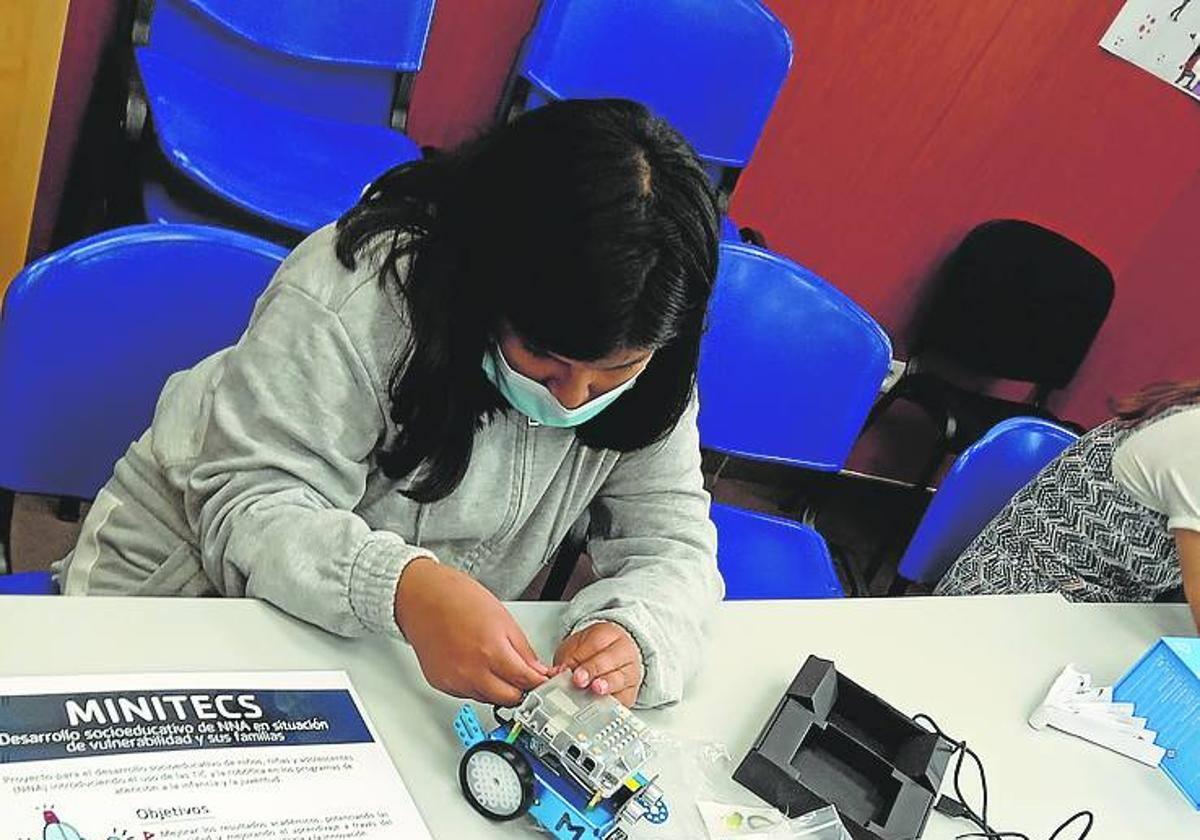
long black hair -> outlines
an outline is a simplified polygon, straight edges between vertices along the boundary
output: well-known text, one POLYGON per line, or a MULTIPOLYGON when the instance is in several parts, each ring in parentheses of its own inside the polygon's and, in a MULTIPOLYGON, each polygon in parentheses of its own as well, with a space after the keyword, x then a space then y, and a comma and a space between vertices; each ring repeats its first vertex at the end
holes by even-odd
POLYGON ((397 287, 407 306, 411 336, 390 380, 391 414, 399 435, 378 461, 389 477, 415 476, 407 495, 421 502, 443 499, 458 486, 467 469, 475 433, 505 402, 480 369, 504 322, 532 345, 573 360, 594 361, 620 350, 652 349, 656 352, 635 386, 601 414, 576 429, 577 437, 587 446, 623 451, 641 448, 666 437, 686 409, 693 389, 705 313, 716 270, 719 218, 717 193, 691 148, 676 130, 640 105, 626 100, 571 100, 540 107, 452 152, 393 168, 368 187, 359 203, 338 221, 337 255, 351 269, 366 248, 385 243, 380 282, 397 287))

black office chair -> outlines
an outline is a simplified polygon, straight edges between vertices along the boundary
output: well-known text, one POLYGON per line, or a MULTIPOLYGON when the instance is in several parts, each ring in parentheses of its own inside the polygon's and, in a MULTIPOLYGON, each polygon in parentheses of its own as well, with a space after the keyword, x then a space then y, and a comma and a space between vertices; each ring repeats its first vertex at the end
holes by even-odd
POLYGON ((1114 293, 1112 274, 1100 259, 1066 237, 1035 224, 1017 220, 994 220, 975 227, 948 257, 934 279, 925 307, 918 317, 905 373, 876 405, 867 423, 868 427, 898 400, 914 403, 938 426, 938 438, 914 487, 927 488, 947 455, 963 451, 999 422, 1014 416, 1035 416, 1062 423, 1045 405, 1048 395, 1071 382, 1108 313, 1114 293), (979 391, 978 379, 1011 380, 1031 385, 1027 400, 1007 400, 979 391))

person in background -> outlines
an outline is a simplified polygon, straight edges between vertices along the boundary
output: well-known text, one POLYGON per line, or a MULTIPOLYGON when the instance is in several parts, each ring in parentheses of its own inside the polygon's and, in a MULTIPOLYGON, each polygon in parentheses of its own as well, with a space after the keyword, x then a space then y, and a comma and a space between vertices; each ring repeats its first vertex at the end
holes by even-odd
POLYGON ((76 547, 56 569, 66 595, 213 595, 258 597, 341 636, 388 634, 407 637, 431 686, 459 696, 510 706, 560 668, 570 667, 577 685, 646 707, 675 701, 703 657, 703 622, 723 595, 699 452, 695 382, 702 330, 718 263, 718 195, 693 151, 673 128, 632 101, 565 101, 537 109, 461 148, 386 172, 339 222, 312 234, 281 264, 238 343, 168 380, 150 428, 125 454, 89 513, 76 547), (552 666, 540 658, 502 602, 525 593, 577 522, 590 521, 588 551, 599 577, 568 604, 552 666))
POLYGON ((1176 79, 1175 84, 1190 89, 1197 79, 1196 68, 1197 64, 1200 63, 1200 46, 1197 46, 1185 61, 1181 68, 1181 75, 1176 79))
POLYGON ((1056 592, 1076 601, 1152 601, 1182 586, 1200 628, 1200 381, 1157 384, 1116 403, 1117 417, 1086 434, 1054 460, 1001 511, 950 568, 935 590, 937 594, 956 595, 1056 592))

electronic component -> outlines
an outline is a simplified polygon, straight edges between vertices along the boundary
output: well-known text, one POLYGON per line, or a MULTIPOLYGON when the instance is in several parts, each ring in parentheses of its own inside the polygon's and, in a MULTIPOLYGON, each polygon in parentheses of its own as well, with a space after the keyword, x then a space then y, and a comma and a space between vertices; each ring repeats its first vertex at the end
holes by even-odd
POLYGON ((496 709, 497 726, 487 733, 470 706, 462 707, 453 726, 466 751, 459 765, 459 781, 465 798, 476 811, 491 820, 504 821, 528 815, 559 840, 628 840, 627 829, 642 820, 655 825, 669 820, 669 808, 658 785, 639 771, 651 755, 646 725, 613 698, 574 687, 569 672, 563 672, 529 693, 511 717, 496 709))
POLYGON ((624 706, 610 696, 599 696, 574 686, 569 672, 564 672, 531 691, 514 713, 514 721, 546 747, 589 791, 610 797, 648 761, 652 750, 645 740, 646 726, 624 706))

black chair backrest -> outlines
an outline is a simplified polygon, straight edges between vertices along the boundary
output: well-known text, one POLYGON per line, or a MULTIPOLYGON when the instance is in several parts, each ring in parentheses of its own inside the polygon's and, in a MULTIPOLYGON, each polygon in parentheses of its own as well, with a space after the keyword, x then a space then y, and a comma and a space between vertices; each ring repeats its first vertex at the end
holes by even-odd
POLYGON ((994 220, 975 227, 949 256, 938 273, 912 345, 913 354, 933 353, 950 359, 958 365, 987 376, 1029 382, 1050 388, 1061 388, 1073 378, 1108 313, 1114 293, 1112 273, 1099 258, 1062 235, 1032 223, 1018 220, 994 220))

